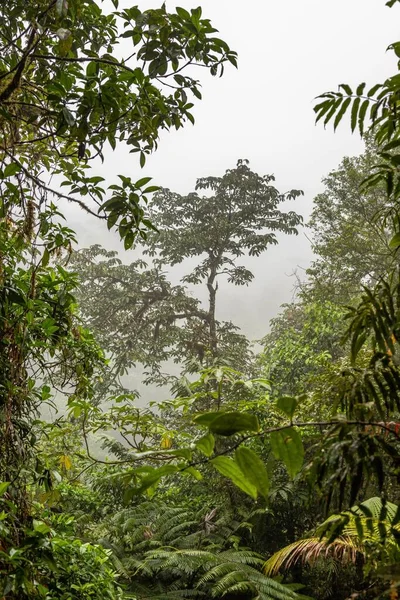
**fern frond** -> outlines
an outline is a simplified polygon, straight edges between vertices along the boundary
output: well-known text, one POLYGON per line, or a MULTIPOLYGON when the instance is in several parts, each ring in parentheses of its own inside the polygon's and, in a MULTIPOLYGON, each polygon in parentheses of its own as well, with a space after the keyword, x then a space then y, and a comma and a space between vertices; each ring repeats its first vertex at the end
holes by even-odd
POLYGON ((220 578, 217 582, 212 588, 212 597, 220 597, 233 592, 236 590, 237 591, 245 592, 248 596, 249 592, 253 595, 257 593, 257 589, 242 572, 235 571, 227 573, 224 577, 220 578))
POLYGON ((264 561, 260 555, 244 547, 232 549, 230 537, 242 529, 251 529, 252 525, 250 521, 233 519, 230 513, 219 514, 218 519, 213 519, 211 532, 206 530, 205 522, 206 509, 192 512, 185 507, 169 507, 163 504, 150 502, 120 512, 112 521, 113 526, 117 532, 124 533, 115 535, 116 539, 122 539, 128 553, 121 561, 124 569, 131 579, 131 587, 136 593, 139 600, 150 600, 173 598, 222 598, 230 594, 241 594, 253 599, 266 600, 293 600, 297 597, 294 591, 269 578, 261 572, 264 561))
POLYGON ((218 553, 219 560, 230 562, 237 564, 247 564, 255 566, 261 566, 263 563, 262 557, 254 551, 249 550, 241 548, 237 550, 229 550, 218 553))
POLYGON ((139 595, 135 596, 136 600, 166 600, 168 599, 175 600, 179 598, 205 598, 206 594, 199 590, 182 589, 178 590, 168 591, 160 593, 152 593, 148 590, 144 595, 139 595))
POLYGON ((362 509, 364 507, 371 512, 371 516, 375 519, 380 519, 383 507, 385 507, 386 511, 386 518, 389 522, 393 521, 396 514, 398 508, 396 504, 386 501, 388 502, 383 503, 381 498, 377 497, 372 497, 352 508, 352 512, 360 514, 365 514, 362 509))

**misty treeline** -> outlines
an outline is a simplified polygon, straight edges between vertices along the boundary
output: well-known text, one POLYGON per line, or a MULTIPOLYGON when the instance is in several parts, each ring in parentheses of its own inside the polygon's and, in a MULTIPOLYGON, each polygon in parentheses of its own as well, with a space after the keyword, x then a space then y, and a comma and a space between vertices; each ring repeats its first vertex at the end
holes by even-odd
MULTIPOLYGON (((17 0, 0 4, 0 365, 0 596, 5 600, 42 600, 223 598, 227 600, 366 599, 399 597, 400 575, 399 441, 400 427, 400 312, 399 249, 400 81, 398 72, 381 84, 344 84, 316 99, 316 121, 335 128, 347 120, 366 142, 360 157, 346 158, 326 176, 307 224, 296 210, 301 190, 279 191, 272 175, 257 174, 243 157, 223 173, 200 177, 191 193, 181 195, 140 176, 136 181, 123 172, 107 186, 103 175, 114 148, 125 144, 141 168, 157 146, 161 130, 177 129, 194 120, 192 110, 201 97, 199 67, 215 76, 237 65, 237 56, 198 9, 124 8, 115 0, 107 8, 92 0, 17 0), (248 310, 252 311, 250 257, 262 257, 273 244, 287 244, 306 228, 315 256, 303 277, 297 279, 295 297, 269 324, 260 322, 257 344, 247 338, 236 324, 222 319, 219 285, 248 286, 248 310), (67 201, 88 214, 95 228, 101 220, 122 239, 117 253, 99 245, 80 249, 63 213, 67 201), (142 374, 142 397, 131 386, 133 372, 142 374), (154 402, 155 385, 166 399, 154 402)), ((400 58, 400 42, 390 46, 400 58)), ((395 11, 398 0, 389 0, 387 6, 395 11)))

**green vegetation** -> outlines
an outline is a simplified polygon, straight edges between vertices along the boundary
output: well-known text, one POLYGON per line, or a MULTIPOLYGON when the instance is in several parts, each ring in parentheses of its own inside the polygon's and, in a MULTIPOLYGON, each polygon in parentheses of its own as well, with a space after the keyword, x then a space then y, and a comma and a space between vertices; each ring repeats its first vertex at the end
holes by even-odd
MULTIPOLYGON (((236 57, 199 9, 153 9, 106 7, 92 0, 18 0, 0 5, 0 132, 0 596, 5 600, 42 600, 222 598, 229 600, 398 598, 400 585, 399 547, 400 291, 398 256, 400 245, 400 159, 399 74, 373 87, 340 85, 339 92, 323 93, 315 108, 317 119, 337 126, 349 111, 352 131, 358 128, 367 145, 363 156, 347 159, 324 180, 325 190, 315 200, 310 223, 315 259, 297 290, 296 300, 274 318, 257 354, 235 323, 219 320, 218 285, 222 279, 233 285, 250 285, 254 276, 240 257, 258 257, 283 234, 297 234, 303 218, 282 204, 301 195, 301 191, 278 192, 271 177, 254 173, 245 159, 218 177, 199 178, 194 192, 184 196, 124 174, 107 188, 96 170, 118 144, 126 144, 143 167, 147 155, 156 149, 160 131, 193 122, 191 98, 201 99, 200 83, 193 78, 198 66, 221 76, 228 62, 236 67, 236 57), (74 234, 63 216, 63 202, 70 201, 120 234, 120 254, 97 246, 76 250, 74 234), (141 370, 143 383, 164 386, 164 402, 143 401, 128 382, 133 367, 141 370), (62 397, 65 409, 46 422, 43 408, 56 407, 62 397), (136 244, 146 258, 129 261, 123 252, 136 244), (177 285, 169 269, 177 264, 185 273, 177 285), (190 286, 202 285, 208 300, 203 304, 190 286)), ((399 57, 400 42, 390 46, 399 57)))

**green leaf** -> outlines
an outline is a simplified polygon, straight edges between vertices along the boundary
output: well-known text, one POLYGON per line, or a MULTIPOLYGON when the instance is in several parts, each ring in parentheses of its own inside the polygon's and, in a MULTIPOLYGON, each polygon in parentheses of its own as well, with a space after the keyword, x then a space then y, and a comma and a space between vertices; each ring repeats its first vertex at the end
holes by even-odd
POLYGON ((316 119, 316 123, 324 116, 331 107, 331 100, 325 100, 325 101, 319 104, 314 107, 314 112, 317 114, 316 119))
POLYGON ((120 216, 118 212, 114 212, 110 214, 107 219, 107 225, 108 229, 110 229, 115 225, 118 220, 119 216, 120 216))
POLYGON ((258 491, 263 497, 267 498, 269 489, 269 480, 266 468, 263 462, 257 454, 247 447, 241 446, 235 451, 235 460, 243 473, 250 483, 255 486, 258 491))
POLYGON ((358 112, 361 100, 359 97, 354 100, 351 112, 351 128, 352 132, 354 132, 356 128, 357 124, 358 112))
POLYGON ((64 118, 66 123, 70 126, 73 126, 75 123, 75 118, 73 114, 71 113, 67 107, 63 107, 62 112, 64 118))
POLYGON ((334 123, 334 129, 335 131, 337 127, 342 119, 348 108, 351 102, 351 98, 346 98, 342 104, 335 118, 334 123))
POLYGON ((135 235, 132 231, 128 231, 125 236, 124 241, 124 249, 127 250, 131 248, 135 240, 135 235))
POLYGON ((160 190, 161 188, 158 186, 150 186, 143 190, 143 194, 152 193, 153 193, 160 190))
POLYGON ((179 467, 176 465, 164 465, 164 466, 154 470, 148 475, 147 475, 140 480, 139 486, 135 487, 130 487, 125 491, 124 496, 124 502, 127 504, 133 497, 133 496, 142 494, 149 489, 158 484, 161 478, 167 475, 173 474, 179 471, 179 467))
POLYGON ((215 439, 212 433, 208 433, 208 434, 204 436, 195 443, 195 444, 199 451, 203 453, 205 456, 209 457, 213 454, 215 443, 215 439))
POLYGON ((198 470, 193 467, 189 467, 182 471, 182 475, 188 475, 194 477, 197 481, 201 481, 203 478, 203 477, 199 470, 198 470))
POLYGON ((397 250, 400 246, 400 232, 397 232, 392 238, 389 243, 389 248, 395 250, 397 250))
POLYGON ((304 450, 301 438, 298 432, 294 428, 289 428, 283 430, 271 433, 270 440, 272 451, 275 457, 283 462, 285 465, 290 477, 293 478, 302 468, 304 456, 304 450))
POLYGON ((342 88, 345 92, 346 94, 351 95, 353 94, 351 87, 347 84, 341 84, 340 83, 339 88, 342 88))
POLYGON ((220 415, 226 413, 218 412, 209 412, 205 413, 200 413, 194 416, 193 421, 195 424, 204 426, 209 427, 213 420, 214 420, 220 415))
MULTIPOLYGON (((202 11, 201 7, 198 7, 194 9, 191 9, 192 16, 194 16, 197 20, 198 22, 201 17, 202 13, 202 11)), ((226 47, 225 49, 229 49, 226 44, 226 43, 221 40, 218 40, 218 41, 222 42, 226 47)), ((214 37, 212 41, 214 41, 218 39, 214 37)))
POLYGON ((369 100, 364 100, 361 106, 359 111, 358 120, 360 135, 363 136, 364 130, 365 117, 369 106, 369 100))
POLYGON ((223 456, 219 456, 212 460, 211 463, 222 475, 228 478, 239 488, 254 499, 257 499, 257 488, 247 480, 237 463, 233 459, 223 456))
POLYGON ((343 97, 339 97, 332 101, 330 101, 330 108, 325 117, 324 122, 324 126, 328 124, 328 123, 336 112, 343 100, 343 97))
POLYGON ((203 413, 195 416, 193 420, 198 425, 208 426, 211 432, 221 435, 229 436, 242 431, 248 431, 259 432, 259 423, 257 417, 247 413, 218 411, 220 412, 213 412, 203 413))
POLYGON ((382 86, 381 84, 376 84, 368 91, 367 96, 370 97, 374 96, 376 93, 382 86))
POLYGON ((50 526, 45 523, 41 521, 33 520, 33 527, 34 531, 40 534, 46 534, 50 532, 51 530, 50 526))
POLYGON ((294 397, 288 396, 283 396, 277 399, 277 406, 279 410, 280 410, 285 414, 291 419, 293 418, 296 409, 298 404, 298 399, 294 397))
POLYGON ((10 484, 10 482, 1 482, 0 485, 0 497, 4 495, 8 488, 10 484))
POLYGON ((13 176, 21 170, 21 166, 19 164, 15 163, 11 163, 6 166, 4 170, 4 178, 13 176))
POLYGON ((151 181, 152 177, 144 177, 140 179, 135 183, 135 186, 136 188, 140 188, 147 184, 147 183, 151 181))
POLYGON ((396 139, 386 144, 385 145, 382 149, 380 153, 382 156, 385 151, 385 153, 400 146, 400 139, 396 139))
POLYGON ((220 435, 229 436, 242 431, 246 431, 259 432, 259 423, 257 417, 254 415, 237 412, 232 412, 221 415, 214 420, 209 427, 212 432, 220 435))
POLYGON ((48 249, 49 248, 45 248, 43 252, 42 259, 42 268, 47 267, 47 266, 49 263, 50 257, 50 253, 48 249))
POLYGON ((86 76, 89 78, 93 78, 97 76, 99 72, 99 63, 93 61, 93 62, 88 63, 87 67, 86 68, 86 76))
POLYGON ((363 94, 366 83, 362 83, 357 87, 356 91, 356 95, 358 96, 361 96, 363 94))
POLYGON ((176 12, 182 20, 190 20, 190 13, 185 9, 181 7, 176 7, 176 12))

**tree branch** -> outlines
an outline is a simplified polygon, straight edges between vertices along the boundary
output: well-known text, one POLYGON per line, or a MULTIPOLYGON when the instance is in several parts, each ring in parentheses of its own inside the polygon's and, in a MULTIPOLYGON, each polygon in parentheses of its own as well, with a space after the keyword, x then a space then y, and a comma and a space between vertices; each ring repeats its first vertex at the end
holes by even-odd
MULTIPOLYGON (((196 461, 192 461, 186 465, 181 467, 177 472, 183 472, 192 467, 208 464, 213 458, 229 454, 246 441, 295 427, 304 428, 316 428, 327 427, 335 425, 349 425, 365 427, 376 427, 388 432, 398 438, 398 435, 389 427, 384 423, 378 422, 351 420, 333 420, 331 421, 319 421, 307 422, 287 423, 283 425, 269 428, 260 432, 243 436, 230 447, 215 454, 214 456, 196 461)), ((115 461, 106 461, 94 458, 90 453, 87 438, 87 433, 84 424, 83 429, 84 438, 88 457, 91 460, 101 464, 116 465, 131 464, 146 458, 166 460, 171 460, 171 454, 166 454, 165 450, 152 450, 134 454, 130 459, 115 461)))
POLYGON ((17 159, 9 152, 5 149, 2 149, 12 161, 19 165, 25 176, 35 183, 39 187, 43 190, 54 195, 59 198, 78 204, 85 211, 95 217, 104 220, 108 218, 106 216, 102 216, 96 213, 89 208, 84 202, 72 197, 63 194, 45 185, 41 179, 36 176, 31 174, 21 162, 17 159))
POLYGON ((37 59, 50 60, 58 62, 77 63, 81 63, 94 62, 100 64, 107 64, 127 71, 133 74, 135 73, 135 70, 121 62, 115 61, 109 59, 98 57, 65 57, 49 55, 36 54, 32 54, 31 57, 37 59))

